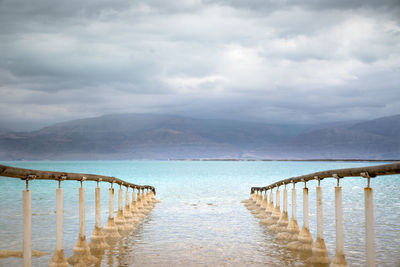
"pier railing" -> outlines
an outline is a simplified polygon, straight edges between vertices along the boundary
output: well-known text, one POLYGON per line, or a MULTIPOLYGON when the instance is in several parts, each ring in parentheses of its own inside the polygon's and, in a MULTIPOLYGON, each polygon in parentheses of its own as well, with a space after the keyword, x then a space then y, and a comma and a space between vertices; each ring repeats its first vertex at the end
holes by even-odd
POLYGON ((348 266, 344 254, 343 227, 342 189, 340 185, 340 179, 351 177, 361 177, 366 179, 366 186, 364 190, 365 218, 366 248, 366 266, 375 266, 374 229, 373 200, 373 191, 370 185, 370 179, 380 176, 387 175, 400 174, 400 163, 382 165, 365 167, 328 170, 285 179, 263 187, 252 187, 250 193, 250 199, 242 201, 260 220, 262 224, 268 225, 268 229, 275 233, 277 239, 288 241, 287 248, 295 250, 312 252, 312 256, 307 260, 311 263, 320 264, 330 264, 330 266, 348 266), (323 236, 323 218, 321 181, 327 178, 333 178, 337 180, 337 184, 335 188, 335 211, 336 233, 336 250, 334 258, 330 260, 323 236), (316 188, 317 233, 315 242, 309 230, 309 210, 307 182, 312 180, 318 181, 318 185, 316 188), (303 225, 301 231, 298 225, 296 213, 296 183, 304 183, 303 194, 303 225), (286 186, 291 184, 293 185, 292 194, 292 215, 289 221, 288 208, 287 190, 286 186), (282 211, 280 205, 280 186, 284 186, 283 195, 283 206, 282 211), (274 188, 276 196, 274 206, 274 192, 274 188))
POLYGON ((18 178, 25 181, 26 185, 26 189, 22 191, 23 205, 23 266, 32 266, 32 219, 31 192, 29 189, 29 182, 36 180, 53 180, 58 181, 58 187, 56 190, 56 227, 57 231, 55 252, 48 266, 69 266, 69 264, 76 266, 89 266, 100 261, 105 249, 123 236, 129 233, 151 209, 158 201, 155 197, 156 192, 154 187, 149 185, 138 185, 113 177, 101 175, 76 173, 47 171, 26 169, 0 165, 0 176, 12 178, 18 178), (78 240, 74 247, 74 254, 67 259, 64 254, 63 243, 63 190, 60 184, 65 181, 79 181, 82 185, 79 189, 79 233, 78 240), (93 181, 98 183, 95 189, 95 228, 90 238, 91 240, 90 244, 87 243, 85 233, 85 190, 82 183, 88 181, 93 181), (110 183, 109 194, 109 214, 108 219, 105 225, 101 228, 100 221, 100 182, 106 182, 110 183), (120 186, 118 194, 118 211, 114 219, 114 192, 113 183, 120 186), (125 194, 125 208, 123 205, 123 191, 122 186, 126 187, 125 194), (132 202, 130 202, 129 194, 132 194, 132 202), (132 188, 132 193, 128 192, 132 188))

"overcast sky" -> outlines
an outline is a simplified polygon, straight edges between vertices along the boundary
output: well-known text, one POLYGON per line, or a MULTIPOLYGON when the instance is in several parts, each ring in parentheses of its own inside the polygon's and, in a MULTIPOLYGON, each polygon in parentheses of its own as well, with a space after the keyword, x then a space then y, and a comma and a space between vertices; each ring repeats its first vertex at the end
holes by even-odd
POLYGON ((355 120, 373 118, 400 113, 400 0, 387 1, 349 0, 310 1, 227 0, 141 1, 119 0, 71 0, 65 1, 43 0, 28 1, 0 0, 0 121, 30 122, 39 125, 72 119, 127 112, 176 114, 205 118, 220 118, 254 120, 279 123, 314 123, 328 121, 355 120))

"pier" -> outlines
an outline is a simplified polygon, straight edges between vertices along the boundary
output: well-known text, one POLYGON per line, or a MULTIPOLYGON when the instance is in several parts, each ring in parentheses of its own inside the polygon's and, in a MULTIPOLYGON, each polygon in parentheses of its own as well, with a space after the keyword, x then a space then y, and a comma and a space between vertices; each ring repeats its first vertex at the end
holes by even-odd
POLYGON ((376 266, 375 258, 374 231, 373 190, 371 186, 371 180, 380 176, 400 174, 400 163, 389 164, 358 168, 337 169, 317 172, 281 180, 267 186, 257 187, 252 187, 250 191, 250 199, 242 201, 249 210, 259 218, 262 218, 261 223, 269 225, 270 232, 276 239, 286 241, 287 249, 304 252, 309 252, 310 256, 307 262, 315 264, 329 264, 336 267, 348 266, 345 255, 344 246, 343 221, 342 188, 339 182, 343 179, 358 178, 365 179, 364 197, 365 221, 365 233, 366 237, 365 250, 365 266, 371 267, 376 266), (322 181, 329 178, 336 179, 335 195, 336 250, 333 259, 329 258, 324 238, 323 227, 322 181), (317 224, 317 237, 314 239, 309 230, 309 204, 308 200, 309 190, 306 183, 314 180, 318 182, 315 192, 316 196, 317 224), (296 214, 296 184, 300 184, 303 188, 303 224, 301 230, 298 225, 296 214), (292 193, 292 215, 289 223, 286 217, 287 213, 287 198, 286 187, 293 184, 292 193), (279 205, 280 201, 279 187, 284 187, 284 197, 283 201, 284 205, 282 212, 279 205), (273 199, 274 189, 276 194, 276 203, 274 208, 273 199), (277 214, 281 214, 279 219, 276 218, 277 214))
POLYGON ((29 187, 29 184, 41 180, 53 180, 58 181, 58 188, 56 188, 56 241, 54 254, 48 266, 56 267, 67 266, 90 266, 99 262, 106 248, 114 245, 117 240, 128 234, 153 207, 158 201, 155 197, 156 191, 154 187, 149 185, 138 185, 113 177, 100 175, 33 170, 0 165, 0 176, 20 179, 25 181, 26 187, 22 192, 23 228, 23 267, 32 266, 33 243, 32 236, 32 192, 29 187), (78 190, 79 200, 79 233, 76 244, 73 249, 74 253, 71 257, 66 258, 64 254, 63 241, 63 194, 62 183, 71 181, 76 181, 80 182, 80 187, 78 190), (96 182, 97 186, 95 189, 95 227, 88 244, 85 233, 85 191, 84 184, 89 181, 96 182), (102 228, 100 224, 100 182, 105 182, 110 184, 109 193, 109 216, 106 224, 102 228), (118 195, 118 213, 114 219, 114 185, 119 186, 118 195), (132 203, 130 203, 129 195, 132 194, 132 203), (123 205, 124 193, 125 195, 125 209, 123 205))

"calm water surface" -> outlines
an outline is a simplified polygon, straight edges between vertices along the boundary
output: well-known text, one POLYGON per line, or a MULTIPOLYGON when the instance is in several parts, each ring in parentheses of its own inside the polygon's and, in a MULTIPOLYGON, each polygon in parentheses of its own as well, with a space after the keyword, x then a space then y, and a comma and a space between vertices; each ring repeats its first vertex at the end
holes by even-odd
MULTIPOLYGON (((239 202, 249 196, 249 187, 266 185, 281 179, 321 170, 375 165, 379 163, 351 162, 201 162, 179 161, 134 161, 42 162, 4 162, 0 163, 18 167, 58 171, 92 173, 114 176, 138 184, 151 184, 157 188, 157 196, 162 202, 155 207, 139 228, 121 240, 103 256, 101 266, 308 266, 305 259, 308 255, 299 255, 285 249, 284 244, 275 241, 273 235, 239 202)), ((400 175, 373 178, 377 266, 400 266, 400 175)), ((345 255, 350 266, 365 266, 364 209, 363 189, 367 182, 361 178, 349 178, 341 181, 343 189, 345 255)), ((29 184, 32 192, 33 226, 33 248, 48 253, 43 257, 33 259, 34 266, 47 266, 55 249, 55 193, 57 181, 34 181, 29 184)), ((0 178, 0 249, 20 250, 22 246, 22 192, 26 184, 18 179, 0 178)), ((64 247, 67 258, 73 254, 72 250, 78 236, 79 219, 78 208, 78 194, 79 182, 63 182, 64 194, 64 247)), ((320 183, 323 187, 324 229, 325 241, 332 258, 335 250, 334 198, 335 180, 326 179, 320 183)), ((88 240, 94 227, 94 182, 86 182, 86 235, 88 240)), ((316 232, 315 183, 311 181, 308 185, 310 192, 310 231, 315 239, 316 232)), ((108 184, 102 182, 102 226, 106 222, 108 206, 108 184)), ((302 185, 297 184, 298 222, 302 227, 302 185)), ((22 266, 22 259, 0 259, 0 266, 22 266)))

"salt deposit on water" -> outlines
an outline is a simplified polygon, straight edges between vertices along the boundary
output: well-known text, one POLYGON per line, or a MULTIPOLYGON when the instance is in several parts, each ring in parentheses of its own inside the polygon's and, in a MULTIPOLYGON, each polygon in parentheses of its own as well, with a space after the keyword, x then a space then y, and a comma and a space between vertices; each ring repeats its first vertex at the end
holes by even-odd
MULTIPOLYGON (((276 239, 274 234, 240 202, 249 197, 250 187, 266 185, 281 179, 322 170, 376 165, 382 163, 350 162, 219 162, 161 161, 120 161, 70 162, 0 162, 2 164, 26 168, 60 171, 92 173, 114 176, 134 183, 155 185, 157 192, 157 198, 162 200, 149 214, 141 225, 106 251, 101 266, 293 266, 307 266, 305 255, 287 249, 284 242, 276 239)), ((400 266, 400 193, 400 175, 375 178, 371 181, 374 192, 374 200, 377 266, 400 266)), ((33 249, 45 252, 45 256, 33 259, 33 266, 47 266, 54 252, 56 231, 55 223, 56 191, 58 183, 54 181, 34 181, 29 184, 32 192, 33 226, 33 249)), ((361 178, 348 178, 341 181, 343 197, 345 257, 350 266, 363 266, 365 261, 364 206, 363 188, 367 182, 361 178)), ((26 184, 18 179, 0 178, 0 250, 22 250, 22 191, 26 184)), ((64 245, 66 257, 70 257, 79 231, 78 182, 63 182, 64 194, 64 245)), ((335 250, 334 189, 335 179, 326 179, 321 182, 323 193, 324 237, 331 259, 335 250)), ((95 225, 95 182, 85 182, 86 194, 86 238, 90 237, 95 225)), ((316 237, 316 182, 309 182, 309 228, 314 240, 316 237)), ((106 223, 108 215, 109 185, 101 182, 101 226, 106 223)), ((296 192, 297 200, 297 223, 303 226, 302 201, 303 184, 298 184, 296 192)), ((22 258, 0 258, 0 266, 21 266, 22 258)), ((291 191, 288 192, 288 213, 291 214, 291 191)), ((118 202, 115 197, 114 210, 118 210, 118 202)))

